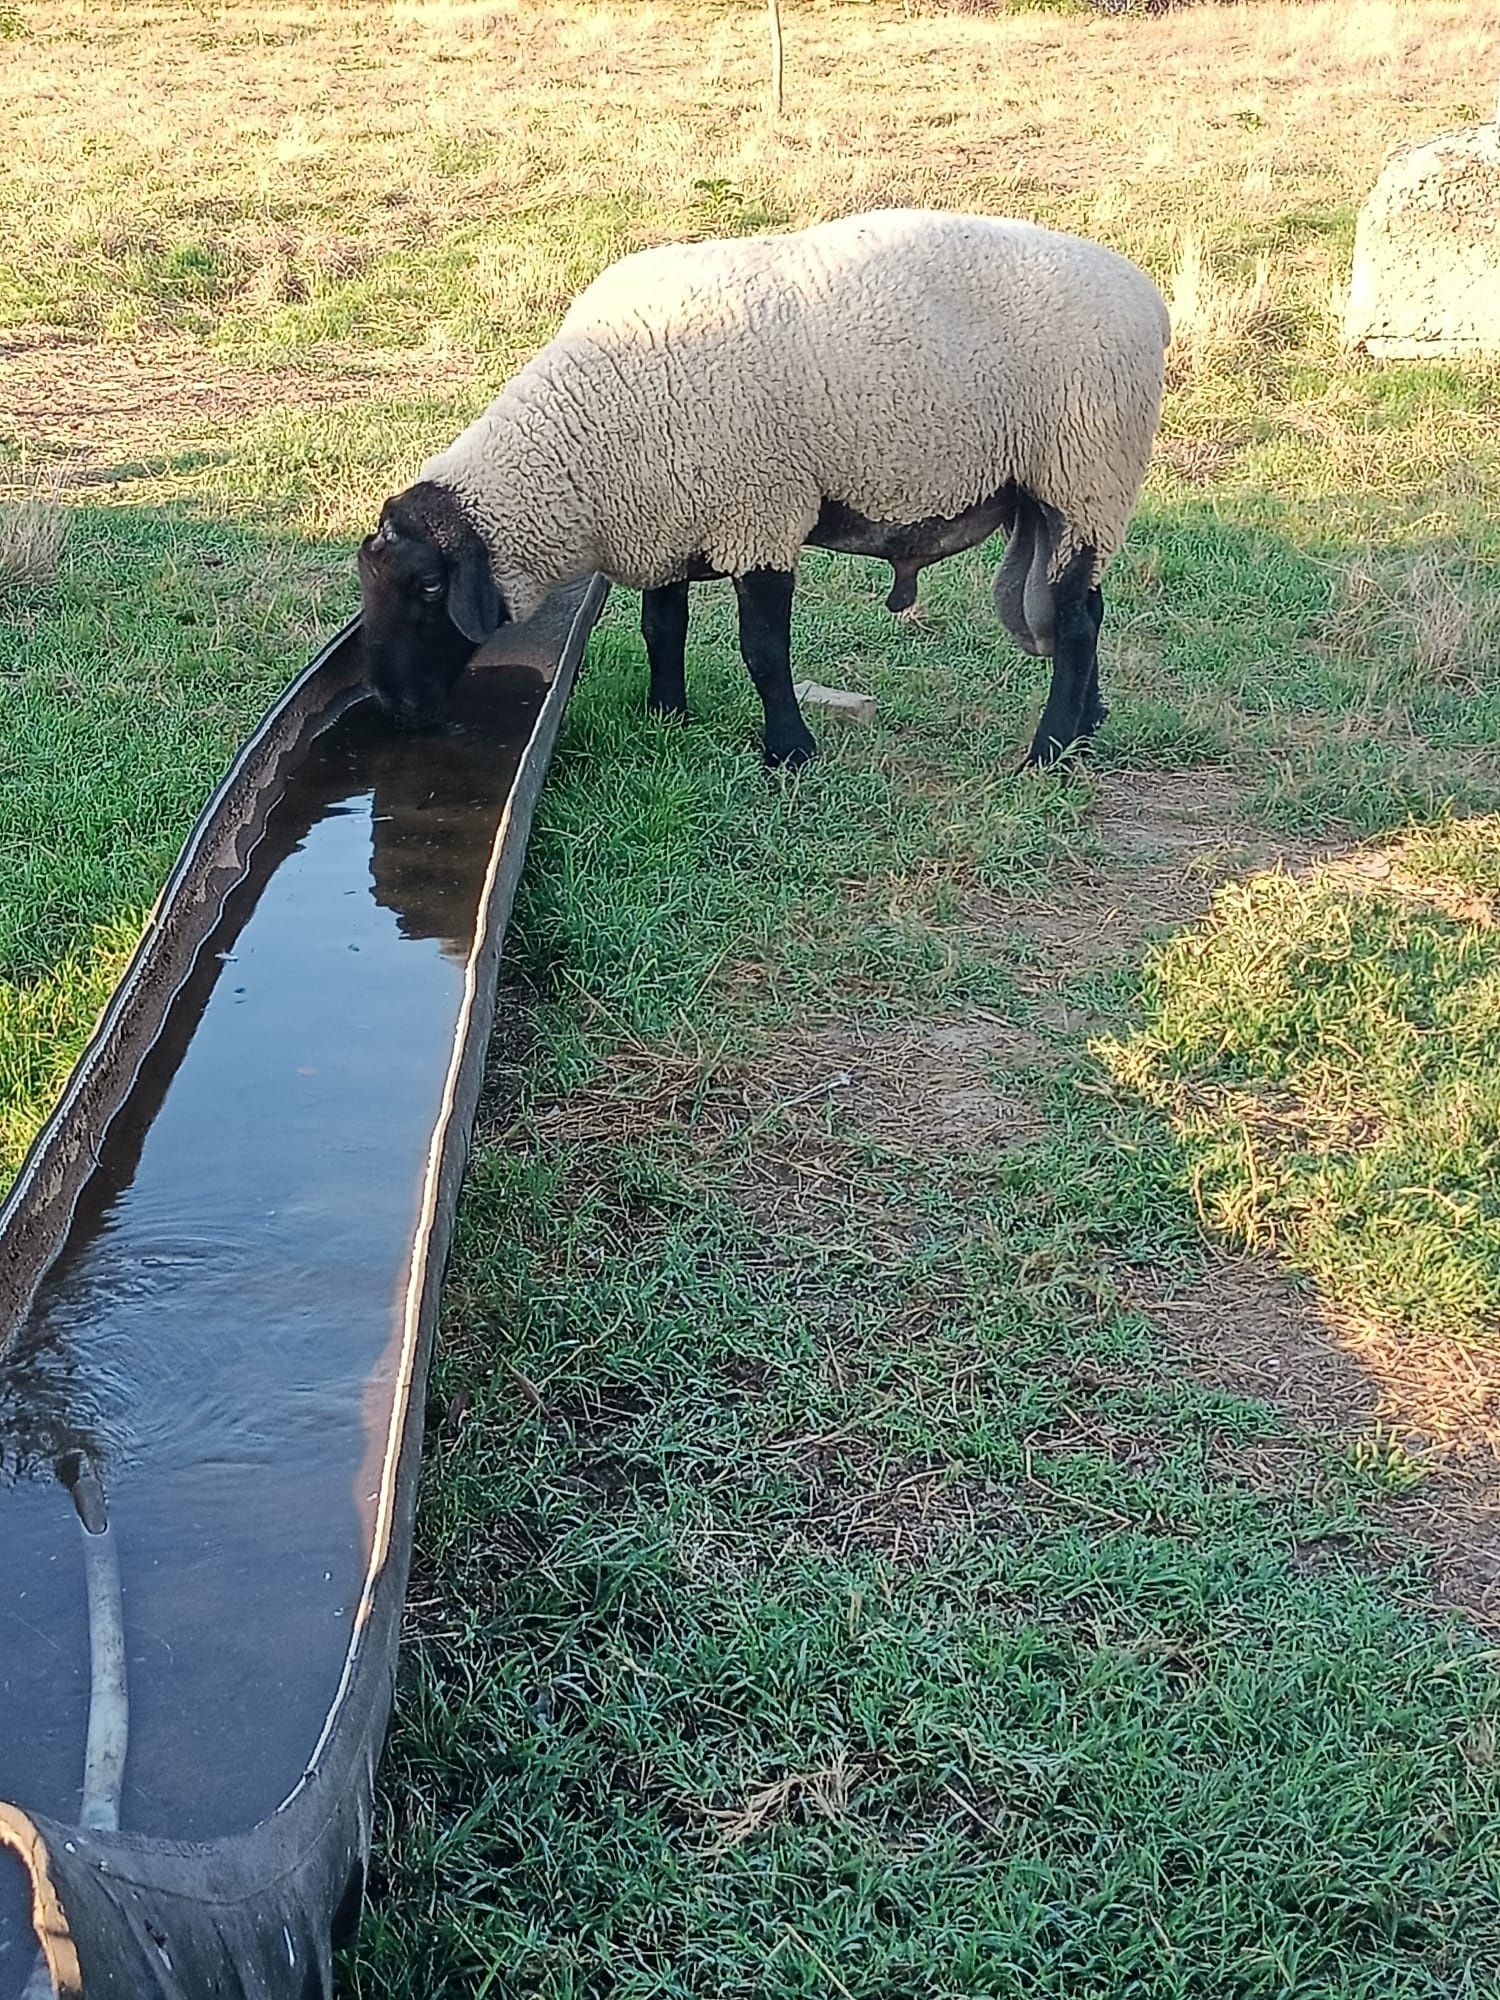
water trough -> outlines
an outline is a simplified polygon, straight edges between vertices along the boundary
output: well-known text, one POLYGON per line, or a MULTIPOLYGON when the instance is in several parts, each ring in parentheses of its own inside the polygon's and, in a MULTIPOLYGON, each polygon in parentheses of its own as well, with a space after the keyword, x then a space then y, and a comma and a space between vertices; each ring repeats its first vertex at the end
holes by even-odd
POLYGON ((204 1995, 296 2000, 330 1992, 332 1939, 357 1907, 369 1851, 374 1774, 389 1716, 412 1527, 426 1372, 452 1216, 480 1088, 501 944, 544 771, 605 587, 599 579, 557 597, 464 679, 451 734, 400 736, 360 697, 357 625, 341 632, 262 719, 189 837, 137 951, 0 1214, 0 2000, 187 2000, 204 1995))

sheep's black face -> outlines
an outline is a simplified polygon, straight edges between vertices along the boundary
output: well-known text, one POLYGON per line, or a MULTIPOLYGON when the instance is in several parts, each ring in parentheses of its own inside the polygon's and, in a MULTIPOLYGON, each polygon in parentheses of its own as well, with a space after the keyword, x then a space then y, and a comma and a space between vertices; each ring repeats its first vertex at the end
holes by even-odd
POLYGON ((487 551, 451 493, 429 481, 387 502, 377 532, 361 544, 358 560, 361 587, 366 678, 381 705, 404 727, 434 728, 444 721, 454 686, 477 647, 505 622, 508 615, 491 573, 487 551))
POLYGON ((443 721, 453 689, 476 646, 448 617, 446 567, 439 552, 426 542, 401 537, 382 543, 378 535, 363 543, 359 555, 366 678, 380 703, 403 727, 432 728, 443 721))

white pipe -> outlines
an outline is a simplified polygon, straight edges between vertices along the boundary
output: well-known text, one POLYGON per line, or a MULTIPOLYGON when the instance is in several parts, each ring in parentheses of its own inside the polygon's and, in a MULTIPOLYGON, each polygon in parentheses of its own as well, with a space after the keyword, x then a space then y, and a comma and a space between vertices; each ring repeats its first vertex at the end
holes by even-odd
POLYGON ((128 1744, 129 1712, 124 1633, 123 1597, 117 1546, 109 1524, 102 1487, 94 1470, 83 1465, 71 1483, 72 1496, 83 1531, 91 1668, 91 1683, 80 1823, 93 1830, 116 1831, 128 1744))
POLYGON ((119 1828, 119 1810, 128 1743, 129 1713, 123 1626, 123 1599, 117 1549, 112 1531, 107 1525, 101 1533, 84 1530, 91 1659, 91 1689, 80 1824, 88 1828, 113 1831, 119 1828))
MULTIPOLYGON (((84 1468, 61 1473, 69 1487, 83 1535, 91 1668, 91 1681, 80 1824, 93 1830, 116 1831, 128 1744, 129 1712, 124 1638, 123 1597, 117 1546, 109 1526, 101 1483, 91 1470, 84 1468)), ((56 2000, 56 1991, 44 1950, 39 1952, 20 2000, 56 2000)))

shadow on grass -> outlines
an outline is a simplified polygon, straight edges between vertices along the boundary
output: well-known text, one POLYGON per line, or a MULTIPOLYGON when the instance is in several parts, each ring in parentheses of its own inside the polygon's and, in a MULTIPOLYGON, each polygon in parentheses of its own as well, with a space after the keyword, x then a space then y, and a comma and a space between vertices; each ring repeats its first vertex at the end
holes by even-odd
MULTIPOLYGON (((881 719, 867 736, 825 722, 826 762, 802 785, 768 795, 749 761, 758 718, 733 649, 726 591, 701 593, 695 615, 693 729, 664 733, 639 721, 632 601, 620 598, 567 728, 558 771, 596 770, 549 792, 530 903, 540 948, 630 1032, 664 1033, 726 969, 758 985, 768 1018, 819 1003, 897 1008, 979 997, 993 977, 948 936, 966 895, 1039 885, 1087 839, 1088 797, 1076 787, 1016 784, 1007 773, 1042 692, 1042 675, 999 635, 988 599, 989 562, 972 558, 932 572, 914 618, 887 618, 875 567, 810 557, 799 603, 798 664, 814 678, 872 689, 881 719), (612 908, 591 898, 590 880, 615 882, 612 908)), ((251 507, 219 456, 182 459, 172 475, 189 489, 161 507, 80 507, 60 587, 6 627, 6 758, 0 777, 0 833, 8 856, 0 919, 0 977, 56 990, 27 1002, 6 1043, 55 1043, 43 1066, 11 1067, 10 1101, 45 1094, 99 998, 98 974, 152 897, 195 810, 255 713, 356 603, 349 549, 309 527, 308 465, 357 496, 335 508, 351 536, 393 450, 406 449, 381 410, 268 418, 248 440, 261 499, 251 507), (331 425, 342 437, 331 471, 320 453, 331 425)), ((1500 615, 1472 553, 1449 542, 1381 551, 1341 544, 1307 517, 1291 523, 1266 501, 1182 499, 1145 508, 1111 582, 1105 673, 1114 713, 1097 750, 1103 770, 1233 760, 1253 774, 1262 807, 1281 828, 1366 832, 1497 801, 1500 694, 1480 671, 1500 615)), ((405 413, 415 451, 421 413, 405 413)))

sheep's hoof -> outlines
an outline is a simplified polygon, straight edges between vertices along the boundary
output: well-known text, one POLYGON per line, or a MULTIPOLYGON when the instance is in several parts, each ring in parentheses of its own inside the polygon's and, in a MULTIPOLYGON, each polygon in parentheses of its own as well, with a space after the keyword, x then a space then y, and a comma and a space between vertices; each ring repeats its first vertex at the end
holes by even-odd
POLYGON ((1089 741, 1084 737, 1060 750, 1050 744, 1043 750, 1032 749, 1015 771, 1016 776, 1044 773, 1055 776, 1060 780, 1078 774, 1087 762, 1089 754, 1089 741))
POLYGON ((819 753, 817 744, 810 736, 804 741, 795 740, 785 745, 766 744, 763 754, 766 770, 794 771, 803 768, 815 759, 819 753))
POLYGON ((1094 733, 1109 713, 1104 703, 1099 703, 1095 714, 1080 723, 1077 735, 1064 744, 1051 737, 1044 739, 1039 734, 1035 737, 1024 761, 1017 769, 1017 774, 1035 770, 1055 770, 1062 774, 1076 771, 1087 764, 1092 755, 1094 733))
POLYGON ((685 724, 690 717, 686 702, 672 703, 647 700, 647 715, 655 721, 685 724))

